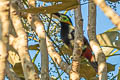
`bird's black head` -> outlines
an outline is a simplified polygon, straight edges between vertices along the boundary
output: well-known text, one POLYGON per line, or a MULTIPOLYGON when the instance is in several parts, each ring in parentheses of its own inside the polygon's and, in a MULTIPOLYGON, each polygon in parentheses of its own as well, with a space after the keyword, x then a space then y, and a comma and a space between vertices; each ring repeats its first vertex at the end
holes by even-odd
POLYGON ((74 29, 72 27, 72 22, 70 18, 68 18, 70 17, 66 15, 61 13, 54 13, 54 15, 56 15, 59 19, 61 26, 61 30, 60 35, 61 33, 61 38, 66 45, 70 47, 73 47, 73 44, 74 40, 73 42, 74 38, 74 29))
POLYGON ((56 14, 57 18, 58 16, 61 23, 65 23, 71 25, 72 25, 72 22, 70 18, 68 18, 70 17, 65 14, 59 13, 54 13, 55 16, 56 14))

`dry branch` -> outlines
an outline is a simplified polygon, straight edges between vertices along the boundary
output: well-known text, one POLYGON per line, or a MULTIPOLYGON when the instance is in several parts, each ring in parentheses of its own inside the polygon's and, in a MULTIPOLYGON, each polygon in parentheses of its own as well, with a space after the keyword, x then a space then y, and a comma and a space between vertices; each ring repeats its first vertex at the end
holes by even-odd
MULTIPOLYGON (((80 80, 80 57, 82 53, 83 39, 83 21, 81 11, 81 5, 79 5, 75 10, 75 21, 76 25, 75 29, 75 33, 74 36, 75 34, 74 44, 73 57, 72 66, 72 70, 70 72, 70 80, 80 80)), ((80 2, 80 0, 76 0, 79 2, 80 2)))
MULTIPOLYGON (((120 16, 117 14, 108 6, 107 5, 104 0, 94 0, 95 4, 99 6, 107 17, 112 21, 112 23, 116 25, 119 29, 120 31, 120 16)), ((111 0, 111 1, 112 1, 113 0, 111 0)))
POLYGON ((90 41, 90 45, 92 49, 95 54, 96 59, 98 63, 98 70, 99 80, 107 80, 107 68, 105 56, 101 48, 100 47, 100 46, 96 38, 96 5, 93 3, 89 3, 88 9, 89 7, 89 11, 88 15, 89 13, 88 20, 88 36, 90 41))
POLYGON ((32 63, 28 52, 27 35, 24 30, 23 25, 21 21, 20 16, 18 14, 18 10, 17 12, 18 8, 18 5, 17 4, 21 1, 16 0, 12 0, 11 2, 10 9, 12 22, 16 32, 17 36, 16 40, 15 38, 16 43, 15 41, 16 44, 13 43, 15 42, 12 43, 13 47, 17 50, 21 60, 23 70, 24 74, 26 80, 30 79, 35 80, 39 80, 39 78, 36 72, 35 73, 34 67, 32 63))
POLYGON ((48 37, 46 38, 47 44, 47 46, 49 54, 55 63, 59 65, 60 68, 68 74, 69 74, 71 67, 72 66, 70 66, 62 60, 62 59, 59 54, 60 53, 57 53, 54 47, 52 42, 50 41, 48 37))
MULTIPOLYGON (((49 72, 48 69, 49 71, 48 67, 49 69, 48 64, 49 66, 48 59, 48 54, 46 42, 46 38, 44 26, 41 20, 40 20, 38 15, 28 14, 28 18, 27 18, 32 27, 37 34, 39 38, 39 43, 41 54, 41 79, 44 80, 49 80, 49 72)), ((29 6, 31 7, 35 7, 35 1, 34 0, 30 0, 29 2, 29 6)))
POLYGON ((8 46, 9 42, 8 44, 9 38, 9 31, 10 21, 9 22, 10 18, 9 14, 10 16, 9 9, 10 11, 9 3, 10 5, 10 0, 0 0, 0 66, 1 64, 0 71, 0 80, 4 80, 5 74, 6 65, 8 53, 8 46))

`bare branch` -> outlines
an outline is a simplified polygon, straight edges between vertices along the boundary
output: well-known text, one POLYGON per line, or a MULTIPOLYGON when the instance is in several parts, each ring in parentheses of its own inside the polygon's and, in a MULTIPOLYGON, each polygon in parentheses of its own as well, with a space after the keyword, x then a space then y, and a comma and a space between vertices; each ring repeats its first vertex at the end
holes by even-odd
POLYGON ((64 62, 60 56, 59 53, 57 53, 54 47, 52 42, 50 41, 48 37, 46 38, 48 51, 50 53, 48 53, 56 64, 58 64, 60 68, 68 74, 69 74, 70 70, 71 70, 71 66, 64 62))
MULTIPOLYGON (((94 0, 95 4, 99 6, 105 14, 112 22, 114 24, 120 29, 120 16, 117 15, 119 14, 117 14, 108 6, 107 5, 104 0, 94 0)), ((111 1, 112 1, 113 0, 111 0, 111 1)))
MULTIPOLYGON (((28 14, 28 18, 27 18, 32 27, 37 34, 40 40, 40 45, 39 43, 41 54, 41 79, 44 80, 49 80, 49 72, 48 69, 49 71, 48 67, 49 63, 48 62, 48 54, 46 42, 46 37, 45 33, 44 26, 41 20, 40 20, 38 15, 28 14)), ((35 0, 31 0, 28 2, 30 7, 35 7, 35 0)))
POLYGON ((105 56, 101 48, 100 47, 100 46, 96 38, 96 5, 93 3, 89 3, 88 9, 89 7, 89 11, 88 15, 89 13, 88 20, 88 36, 90 41, 90 45, 92 49, 95 54, 96 59, 98 62, 98 70, 99 80, 107 80, 107 68, 105 56))
POLYGON ((4 80, 5 74, 6 64, 8 53, 8 44, 9 38, 8 40, 9 36, 9 28, 10 24, 9 19, 10 21, 10 15, 9 17, 10 13, 9 15, 10 6, 9 8, 10 0, 0 0, 0 65, 2 65, 0 69, 0 80, 4 80))
POLYGON ((48 64, 48 54, 46 42, 46 38, 45 33, 44 26, 40 20, 37 16, 34 16, 34 20, 36 21, 33 21, 34 24, 36 28, 36 30, 35 30, 40 40, 40 44, 38 45, 40 45, 41 57, 41 79, 44 80, 48 80, 49 78, 48 64))
MULTIPOLYGON (((75 21, 76 25, 75 29, 75 33, 74 36, 75 34, 74 44, 73 57, 72 66, 72 70, 70 72, 70 80, 80 80, 80 74, 79 76, 80 70, 80 57, 82 53, 83 39, 83 21, 81 11, 81 5, 79 5, 75 10, 75 21)), ((76 0, 79 2, 80 2, 80 0, 76 0)))
POLYGON ((23 28, 23 24, 22 23, 19 14, 18 16, 18 12, 17 9, 18 11, 18 6, 17 5, 19 1, 17 0, 12 0, 11 3, 11 10, 10 8, 11 12, 11 16, 12 22, 13 24, 18 37, 16 39, 16 44, 13 44, 14 47, 18 52, 21 59, 22 66, 24 74, 26 80, 32 79, 33 80, 39 80, 39 78, 37 74, 34 69, 34 67, 32 63, 28 52, 27 35, 24 30, 23 28))

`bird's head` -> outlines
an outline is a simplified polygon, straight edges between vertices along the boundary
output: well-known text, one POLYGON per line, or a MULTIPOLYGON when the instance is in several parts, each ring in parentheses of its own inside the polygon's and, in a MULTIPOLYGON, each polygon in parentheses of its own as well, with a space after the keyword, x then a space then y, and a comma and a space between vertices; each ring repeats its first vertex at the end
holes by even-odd
POLYGON ((68 18, 70 17, 66 15, 61 13, 54 13, 54 15, 55 15, 59 18, 60 22, 65 23, 71 25, 72 25, 72 22, 70 18, 68 18))

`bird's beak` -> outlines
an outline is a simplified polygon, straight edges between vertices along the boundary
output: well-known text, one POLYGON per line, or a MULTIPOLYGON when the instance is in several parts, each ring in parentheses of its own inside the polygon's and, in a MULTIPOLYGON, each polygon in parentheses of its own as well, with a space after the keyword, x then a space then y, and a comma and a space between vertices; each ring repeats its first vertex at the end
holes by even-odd
POLYGON ((53 17, 59 20, 60 20, 60 14, 58 13, 53 13, 53 17))
POLYGON ((60 17, 60 14, 58 13, 52 13, 58 17, 60 17))

